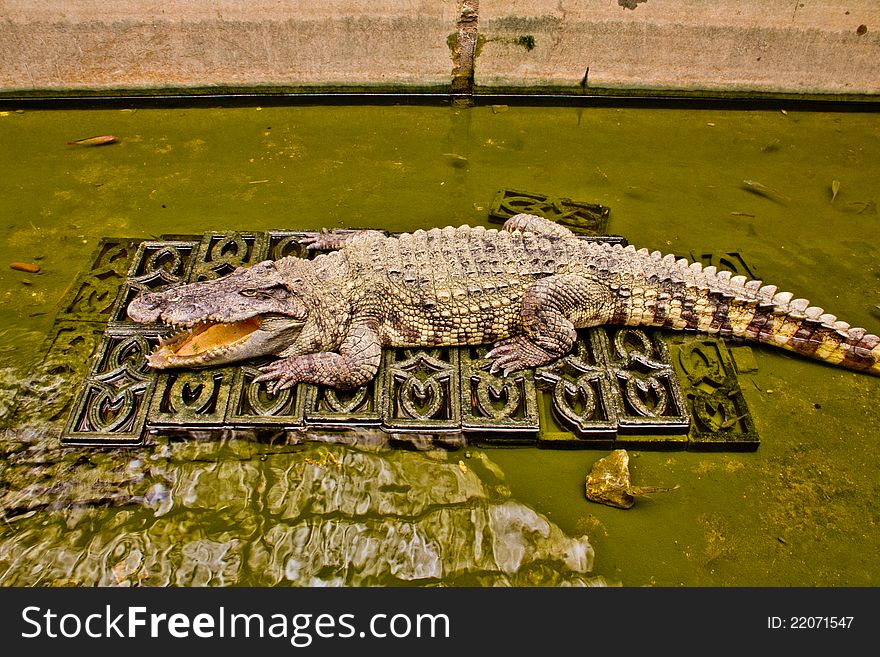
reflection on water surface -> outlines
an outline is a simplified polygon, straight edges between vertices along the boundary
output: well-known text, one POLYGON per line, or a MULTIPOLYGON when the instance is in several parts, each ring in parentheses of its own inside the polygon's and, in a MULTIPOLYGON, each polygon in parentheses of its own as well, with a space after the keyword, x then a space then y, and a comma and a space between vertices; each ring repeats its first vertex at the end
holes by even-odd
POLYGON ((1 583, 8 585, 342 585, 446 584, 469 585, 603 584, 603 579, 590 576, 594 553, 587 536, 569 536, 543 515, 512 498, 497 467, 485 456, 465 462, 444 451, 425 452, 395 449, 373 439, 361 447, 313 443, 269 454, 253 442, 233 438, 189 443, 163 442, 157 449, 75 456, 37 447, 46 436, 28 436, 37 440, 8 455, 9 480, 36 480, 3 496, 9 530, 0 542, 1 583), (39 502, 43 508, 26 510, 39 502))

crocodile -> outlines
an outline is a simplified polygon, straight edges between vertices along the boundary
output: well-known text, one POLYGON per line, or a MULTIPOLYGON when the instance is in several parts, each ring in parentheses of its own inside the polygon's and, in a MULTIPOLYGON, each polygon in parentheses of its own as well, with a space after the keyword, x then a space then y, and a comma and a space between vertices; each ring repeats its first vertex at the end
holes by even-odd
POLYGON ((132 300, 127 310, 130 319, 141 323, 163 322, 177 331, 148 356, 149 365, 158 369, 217 365, 270 354, 279 357, 263 366, 255 381, 264 381, 272 393, 302 382, 351 390, 376 376, 383 347, 427 347, 489 344, 492 374, 546 365, 571 351, 579 328, 607 325, 647 326, 696 331, 770 344, 850 369, 880 375, 880 339, 775 286, 656 251, 579 239, 566 228, 535 215, 520 214, 509 219, 500 230, 466 226, 438 228, 388 237, 378 231, 360 231, 346 236, 326 231, 306 242, 309 248, 335 248, 310 260, 291 256, 238 269, 224 277, 144 294, 132 300))

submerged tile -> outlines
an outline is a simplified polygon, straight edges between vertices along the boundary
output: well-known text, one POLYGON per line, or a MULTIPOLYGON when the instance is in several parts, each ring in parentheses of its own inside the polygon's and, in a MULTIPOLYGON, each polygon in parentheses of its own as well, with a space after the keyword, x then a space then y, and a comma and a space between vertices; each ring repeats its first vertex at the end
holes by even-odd
POLYGON ((502 223, 516 214, 523 213, 544 217, 560 224, 581 235, 605 235, 611 208, 599 204, 554 197, 539 193, 508 189, 503 189, 496 193, 489 211, 490 222, 502 223))

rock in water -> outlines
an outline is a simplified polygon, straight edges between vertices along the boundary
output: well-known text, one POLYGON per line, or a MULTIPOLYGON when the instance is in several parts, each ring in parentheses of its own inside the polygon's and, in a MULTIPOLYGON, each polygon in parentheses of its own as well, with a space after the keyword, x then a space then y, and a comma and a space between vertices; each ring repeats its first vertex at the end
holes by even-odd
POLYGON ((629 458, 628 453, 622 449, 618 449, 595 463, 586 479, 586 498, 592 501, 620 508, 630 508, 634 503, 634 498, 631 493, 631 476, 628 468, 629 458))
POLYGON ((629 462, 629 456, 625 449, 618 449, 595 463, 586 478, 586 497, 591 501, 619 508, 627 509, 632 507, 635 501, 634 496, 674 490, 677 486, 671 488, 646 486, 640 487, 633 487, 628 466, 629 462))

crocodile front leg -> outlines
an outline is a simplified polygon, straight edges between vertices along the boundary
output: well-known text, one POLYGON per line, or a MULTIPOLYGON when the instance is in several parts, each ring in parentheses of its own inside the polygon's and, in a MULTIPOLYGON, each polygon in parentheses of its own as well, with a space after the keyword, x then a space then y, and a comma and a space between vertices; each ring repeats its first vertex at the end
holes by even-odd
POLYGON ((255 378, 254 382, 267 381, 275 381, 269 387, 270 392, 275 393, 301 382, 328 386, 340 389, 351 389, 367 383, 376 375, 381 359, 381 347, 375 322, 353 323, 337 352, 319 352, 294 356, 279 360, 260 368, 264 373, 255 378))
POLYGON ((603 324, 609 320, 612 314, 612 299, 609 287, 573 273, 543 278, 529 287, 523 295, 521 311, 522 334, 498 342, 486 357, 493 359, 491 373, 503 370, 505 375, 516 370, 545 365, 567 354, 571 349, 577 336, 576 329, 603 324))

